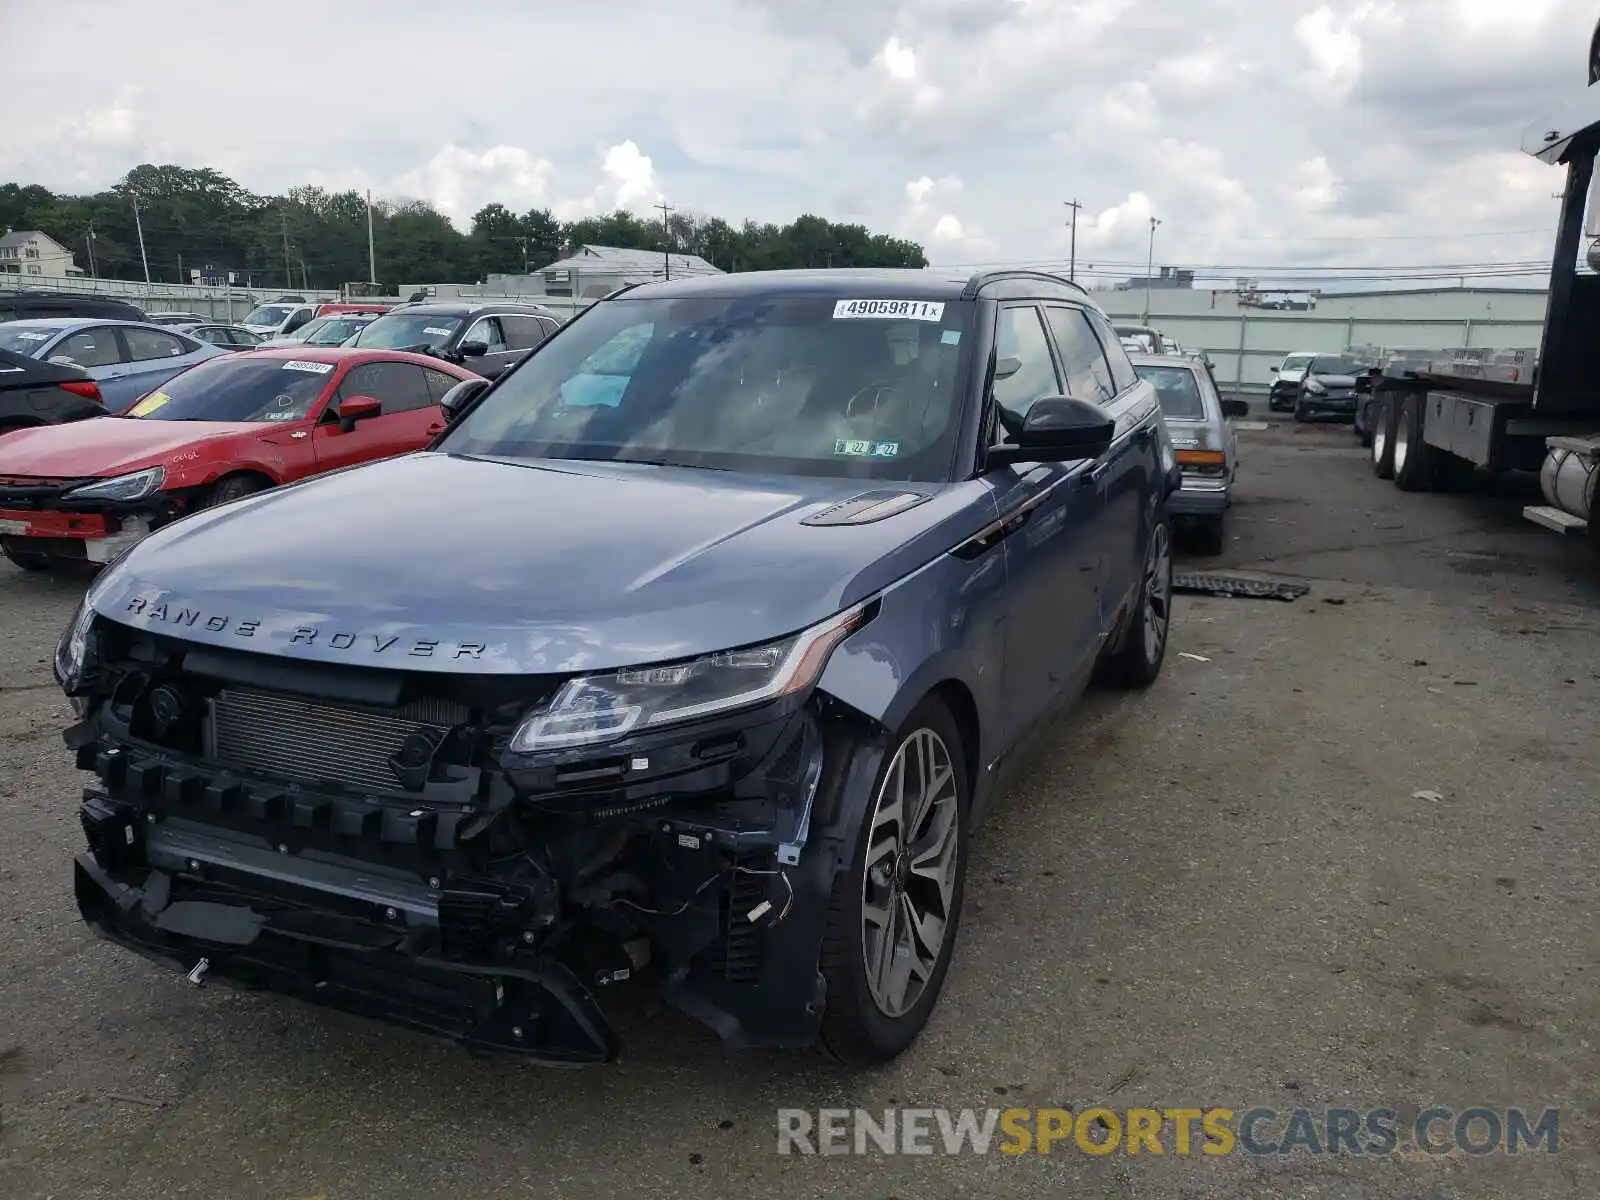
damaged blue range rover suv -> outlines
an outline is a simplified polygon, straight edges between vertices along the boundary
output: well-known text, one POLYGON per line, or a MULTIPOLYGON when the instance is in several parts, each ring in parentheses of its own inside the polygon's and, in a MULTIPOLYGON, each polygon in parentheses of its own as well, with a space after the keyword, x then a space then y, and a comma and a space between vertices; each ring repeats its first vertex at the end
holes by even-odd
POLYGON ((927 1022, 949 968, 962 908, 968 840, 1026 741, 1092 678, 1136 688, 1156 679, 1166 650, 1172 576, 1166 501, 1179 476, 1157 401, 1084 291, 1045 273, 828 270, 701 277, 629 288, 595 304, 497 382, 466 381, 445 398, 452 424, 428 451, 327 475, 202 511, 156 532, 99 575, 60 643, 54 669, 78 716, 64 738, 94 782, 84 795, 74 889, 83 918, 108 938, 190 975, 285 993, 457 1040, 470 1048, 563 1065, 608 1061, 618 1049, 601 1000, 618 988, 648 987, 737 1047, 822 1044, 847 1063, 877 1062, 904 1050, 927 1022))

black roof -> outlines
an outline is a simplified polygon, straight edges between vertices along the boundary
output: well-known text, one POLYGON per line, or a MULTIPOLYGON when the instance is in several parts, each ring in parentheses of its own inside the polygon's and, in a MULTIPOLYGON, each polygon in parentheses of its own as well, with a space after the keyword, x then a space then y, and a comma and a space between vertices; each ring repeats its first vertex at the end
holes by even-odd
POLYGON ((980 295, 993 298, 1054 297, 1082 300, 1086 294, 1083 288, 1058 275, 1033 270, 957 271, 944 268, 843 268, 839 269, 758 271, 696 276, 640 284, 620 290, 613 295, 643 298, 728 297, 777 293, 781 294, 868 298, 948 300, 971 299, 980 295))

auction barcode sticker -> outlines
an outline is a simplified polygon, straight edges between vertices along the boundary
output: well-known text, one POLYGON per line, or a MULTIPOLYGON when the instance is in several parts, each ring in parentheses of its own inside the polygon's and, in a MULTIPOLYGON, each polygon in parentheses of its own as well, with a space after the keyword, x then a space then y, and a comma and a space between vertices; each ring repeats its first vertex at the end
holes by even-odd
POLYGON ((283 369, 292 370, 316 374, 326 374, 333 370, 333 364, 329 363, 301 360, 288 360, 283 365, 283 369))
POLYGON ((834 319, 909 319, 933 322, 939 322, 942 318, 945 303, 913 300, 869 299, 837 300, 833 314, 834 319))

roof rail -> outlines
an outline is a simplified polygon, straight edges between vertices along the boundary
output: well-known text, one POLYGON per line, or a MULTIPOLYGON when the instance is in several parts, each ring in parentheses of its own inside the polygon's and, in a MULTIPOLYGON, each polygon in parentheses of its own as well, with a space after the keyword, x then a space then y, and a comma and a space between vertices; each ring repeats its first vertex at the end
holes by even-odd
POLYGON ((962 299, 974 299, 983 286, 1002 279, 1029 278, 1044 280, 1074 289, 1087 296, 1089 292, 1084 287, 1071 280, 1045 271, 1009 268, 998 268, 979 272, 973 275, 964 286, 960 295, 962 299))

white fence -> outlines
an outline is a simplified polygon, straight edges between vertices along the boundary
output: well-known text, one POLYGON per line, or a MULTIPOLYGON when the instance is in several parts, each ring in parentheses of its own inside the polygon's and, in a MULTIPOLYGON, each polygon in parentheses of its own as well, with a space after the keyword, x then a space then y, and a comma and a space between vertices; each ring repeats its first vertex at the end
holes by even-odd
MULTIPOLYGON (((0 295, 24 289, 102 296, 129 301, 152 314, 164 312, 192 312, 211 319, 232 321, 241 318, 259 303, 269 301, 284 293, 284 289, 251 289, 118 280, 81 277, 47 277, 0 274, 0 295)), ((312 301, 334 301, 340 299, 339 292, 325 290, 289 291, 312 301)))

